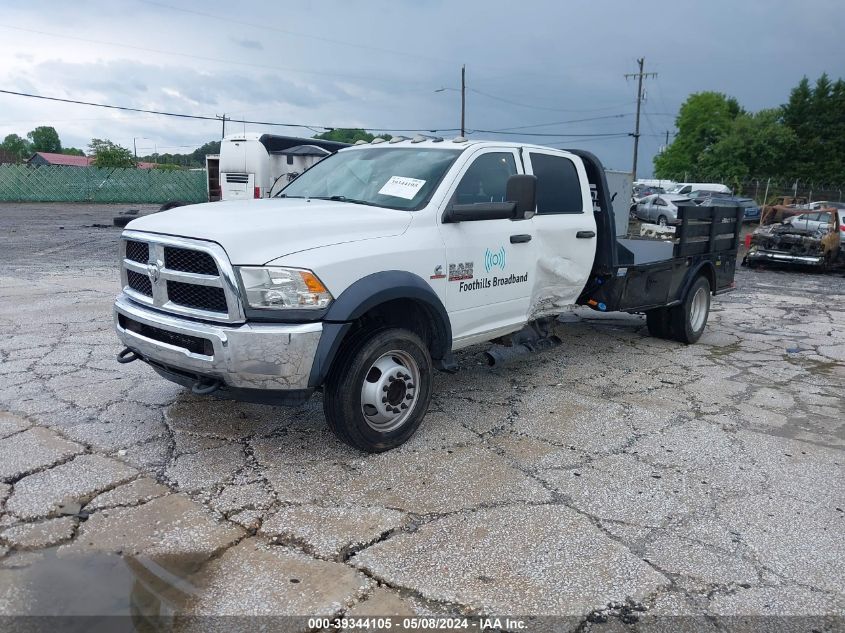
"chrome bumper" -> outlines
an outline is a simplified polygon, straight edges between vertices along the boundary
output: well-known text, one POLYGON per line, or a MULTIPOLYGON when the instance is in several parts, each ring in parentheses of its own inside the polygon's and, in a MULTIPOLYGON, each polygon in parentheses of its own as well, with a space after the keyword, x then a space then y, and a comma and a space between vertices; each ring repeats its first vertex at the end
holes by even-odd
POLYGON ((179 372, 218 379, 226 385, 237 389, 284 390, 303 390, 307 388, 316 350, 322 334, 322 323, 314 323, 281 325, 263 324, 245 324, 233 326, 220 326, 167 315, 140 306, 132 302, 124 293, 117 297, 114 306, 115 329, 121 341, 145 360, 179 372), (121 326, 121 315, 126 319, 167 332, 204 339, 211 342, 212 355, 205 355, 131 331, 121 326))
POLYGON ((772 251, 760 250, 750 250, 746 256, 748 261, 767 261, 793 263, 809 265, 822 265, 825 260, 823 256, 806 256, 794 255, 787 253, 772 251))

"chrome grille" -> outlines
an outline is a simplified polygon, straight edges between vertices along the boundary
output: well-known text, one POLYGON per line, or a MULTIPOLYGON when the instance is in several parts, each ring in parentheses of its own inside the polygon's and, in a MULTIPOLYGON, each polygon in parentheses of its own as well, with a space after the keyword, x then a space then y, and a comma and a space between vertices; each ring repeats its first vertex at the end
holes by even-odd
POLYGON ((181 248, 169 247, 164 247, 164 260, 166 268, 173 270, 200 274, 213 275, 218 275, 218 269, 213 257, 205 252, 181 248))
POLYGON ((188 307, 219 312, 226 312, 226 299, 222 288, 203 286, 173 281, 167 281, 167 290, 170 301, 176 304, 188 307))
POLYGON ((138 262, 146 264, 149 259, 149 245, 145 243, 132 240, 128 240, 126 243, 126 258, 136 262, 138 262))
POLYGON ((153 296, 152 283, 148 276, 128 269, 127 276, 128 286, 134 290, 146 296, 151 297, 153 296))
POLYGON ((121 274, 124 293, 136 302, 179 315, 220 322, 241 322, 245 320, 239 290, 234 271, 224 250, 215 243, 190 239, 146 234, 135 231, 125 231, 122 240, 122 263, 121 274))

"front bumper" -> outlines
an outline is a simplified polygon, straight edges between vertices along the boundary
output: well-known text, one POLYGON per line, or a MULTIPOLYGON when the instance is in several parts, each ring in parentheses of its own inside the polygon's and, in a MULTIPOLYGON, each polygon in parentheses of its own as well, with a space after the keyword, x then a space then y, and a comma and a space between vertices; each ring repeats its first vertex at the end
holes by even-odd
POLYGON ((784 252, 764 250, 758 248, 748 252, 745 259, 750 262, 772 262, 791 263, 814 266, 820 266, 824 264, 825 260, 824 256, 800 255, 796 255, 784 252))
POLYGON ((124 293, 117 297, 114 306, 115 329, 121 341, 163 376, 181 384, 216 381, 229 388, 246 392, 269 391, 305 392, 322 332, 322 323, 288 324, 258 324, 250 323, 228 326, 205 323, 160 313, 132 302, 124 293))

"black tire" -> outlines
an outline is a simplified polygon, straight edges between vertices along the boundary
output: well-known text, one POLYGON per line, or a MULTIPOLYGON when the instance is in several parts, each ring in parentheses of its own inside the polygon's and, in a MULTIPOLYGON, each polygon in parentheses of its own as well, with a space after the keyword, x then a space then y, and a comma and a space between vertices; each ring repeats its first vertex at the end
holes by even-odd
POLYGON ((674 339, 686 344, 694 344, 699 340, 705 329, 709 314, 711 290, 710 284, 707 278, 700 275, 693 283, 681 304, 669 309, 669 325, 674 339), (703 314, 699 311, 703 310, 703 314))
POLYGON ((662 227, 668 226, 668 220, 666 216, 664 215, 660 215, 657 220, 657 224, 660 226, 664 226, 662 227))
POLYGON ((665 308, 656 308, 646 312, 646 319, 648 331, 650 335, 657 338, 668 339, 673 338, 670 327, 669 314, 669 309, 665 308))
POLYGON ((188 206, 186 205, 190 204, 182 201, 170 201, 165 203, 160 207, 159 211, 165 211, 174 208, 184 206, 188 206))
POLYGON ((394 328, 390 329, 363 331, 354 336, 341 350, 328 375, 324 390, 324 410, 328 425, 340 440, 365 452, 378 453, 398 447, 410 438, 419 426, 427 412, 432 394, 432 362, 427 348, 417 335, 407 330, 394 328), (364 402, 368 394, 370 402, 364 402))
POLYGON ((119 227, 125 227, 130 221, 135 220, 137 216, 118 215, 114 217, 113 222, 114 226, 119 227))

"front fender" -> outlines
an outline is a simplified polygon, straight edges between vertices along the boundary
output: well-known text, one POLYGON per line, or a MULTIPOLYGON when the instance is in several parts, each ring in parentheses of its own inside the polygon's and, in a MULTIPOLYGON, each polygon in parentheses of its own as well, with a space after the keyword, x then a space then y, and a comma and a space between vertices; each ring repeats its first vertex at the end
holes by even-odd
POLYGON ((411 300, 418 304, 428 315, 433 334, 430 352, 433 359, 438 360, 445 358, 451 350, 452 334, 450 321, 443 303, 426 281, 417 275, 406 271, 390 270, 371 274, 355 282, 340 294, 331 305, 323 318, 324 327, 310 375, 309 386, 316 387, 323 383, 344 339, 351 329, 353 322, 381 304, 400 299, 411 300))

